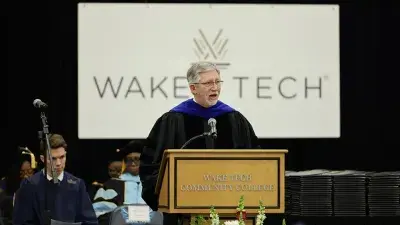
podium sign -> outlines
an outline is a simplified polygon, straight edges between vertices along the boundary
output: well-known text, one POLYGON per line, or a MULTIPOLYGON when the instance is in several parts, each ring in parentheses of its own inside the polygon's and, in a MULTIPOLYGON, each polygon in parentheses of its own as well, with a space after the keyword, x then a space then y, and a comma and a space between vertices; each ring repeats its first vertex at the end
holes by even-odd
POLYGON ((159 178, 157 185, 156 191, 159 196, 159 208, 161 212, 178 213, 191 213, 208 214, 212 204, 220 214, 230 214, 235 213, 237 205, 241 195, 244 195, 244 200, 245 208, 248 214, 256 214, 259 207, 259 200, 262 200, 266 209, 266 213, 284 213, 284 194, 285 154, 288 150, 187 150, 168 150, 164 152, 159 178))

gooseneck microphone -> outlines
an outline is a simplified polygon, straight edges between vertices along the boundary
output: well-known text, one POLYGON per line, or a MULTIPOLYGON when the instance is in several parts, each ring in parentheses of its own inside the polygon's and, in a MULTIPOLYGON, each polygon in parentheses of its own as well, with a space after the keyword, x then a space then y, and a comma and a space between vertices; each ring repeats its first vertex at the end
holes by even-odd
POLYGON ((208 121, 208 125, 210 126, 210 130, 209 132, 205 132, 202 134, 195 136, 191 138, 185 143, 184 144, 181 148, 182 149, 186 148, 187 144, 188 145, 195 140, 201 138, 208 136, 210 136, 214 138, 214 140, 217 136, 216 121, 214 118, 210 118, 208 121))

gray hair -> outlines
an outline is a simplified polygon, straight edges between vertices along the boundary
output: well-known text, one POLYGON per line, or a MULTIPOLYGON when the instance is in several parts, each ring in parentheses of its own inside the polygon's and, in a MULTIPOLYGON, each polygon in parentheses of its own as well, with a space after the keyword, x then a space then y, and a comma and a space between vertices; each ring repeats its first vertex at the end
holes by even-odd
POLYGON ((220 73, 220 72, 216 65, 214 63, 208 62, 196 62, 188 69, 187 74, 187 80, 189 84, 191 84, 199 82, 201 73, 215 70, 219 75, 220 73))

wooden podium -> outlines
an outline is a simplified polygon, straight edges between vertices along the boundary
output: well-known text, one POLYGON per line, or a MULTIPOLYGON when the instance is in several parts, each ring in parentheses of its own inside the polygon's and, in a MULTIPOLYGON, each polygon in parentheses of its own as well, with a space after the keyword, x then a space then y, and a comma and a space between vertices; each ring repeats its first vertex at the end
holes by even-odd
POLYGON ((249 216, 257 214, 259 207, 259 200, 262 200, 266 209, 266 213, 284 213, 285 209, 285 154, 289 151, 285 150, 251 150, 245 149, 223 150, 196 150, 187 149, 183 150, 166 150, 163 156, 156 187, 156 192, 159 196, 159 211, 174 214, 201 214, 208 215, 212 204, 219 214, 234 215, 241 195, 243 195, 245 208, 249 216))

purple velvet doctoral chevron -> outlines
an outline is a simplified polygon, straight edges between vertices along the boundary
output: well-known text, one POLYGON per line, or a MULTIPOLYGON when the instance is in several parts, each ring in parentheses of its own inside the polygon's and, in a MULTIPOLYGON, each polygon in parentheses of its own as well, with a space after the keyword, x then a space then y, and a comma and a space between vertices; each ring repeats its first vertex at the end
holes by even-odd
POLYGON ((213 118, 227 113, 234 112, 235 110, 229 106, 220 101, 219 101, 214 105, 208 108, 205 108, 195 102, 192 98, 181 103, 172 109, 171 108, 171 112, 175 112, 189 114, 189 115, 201 117, 206 119, 213 118))

